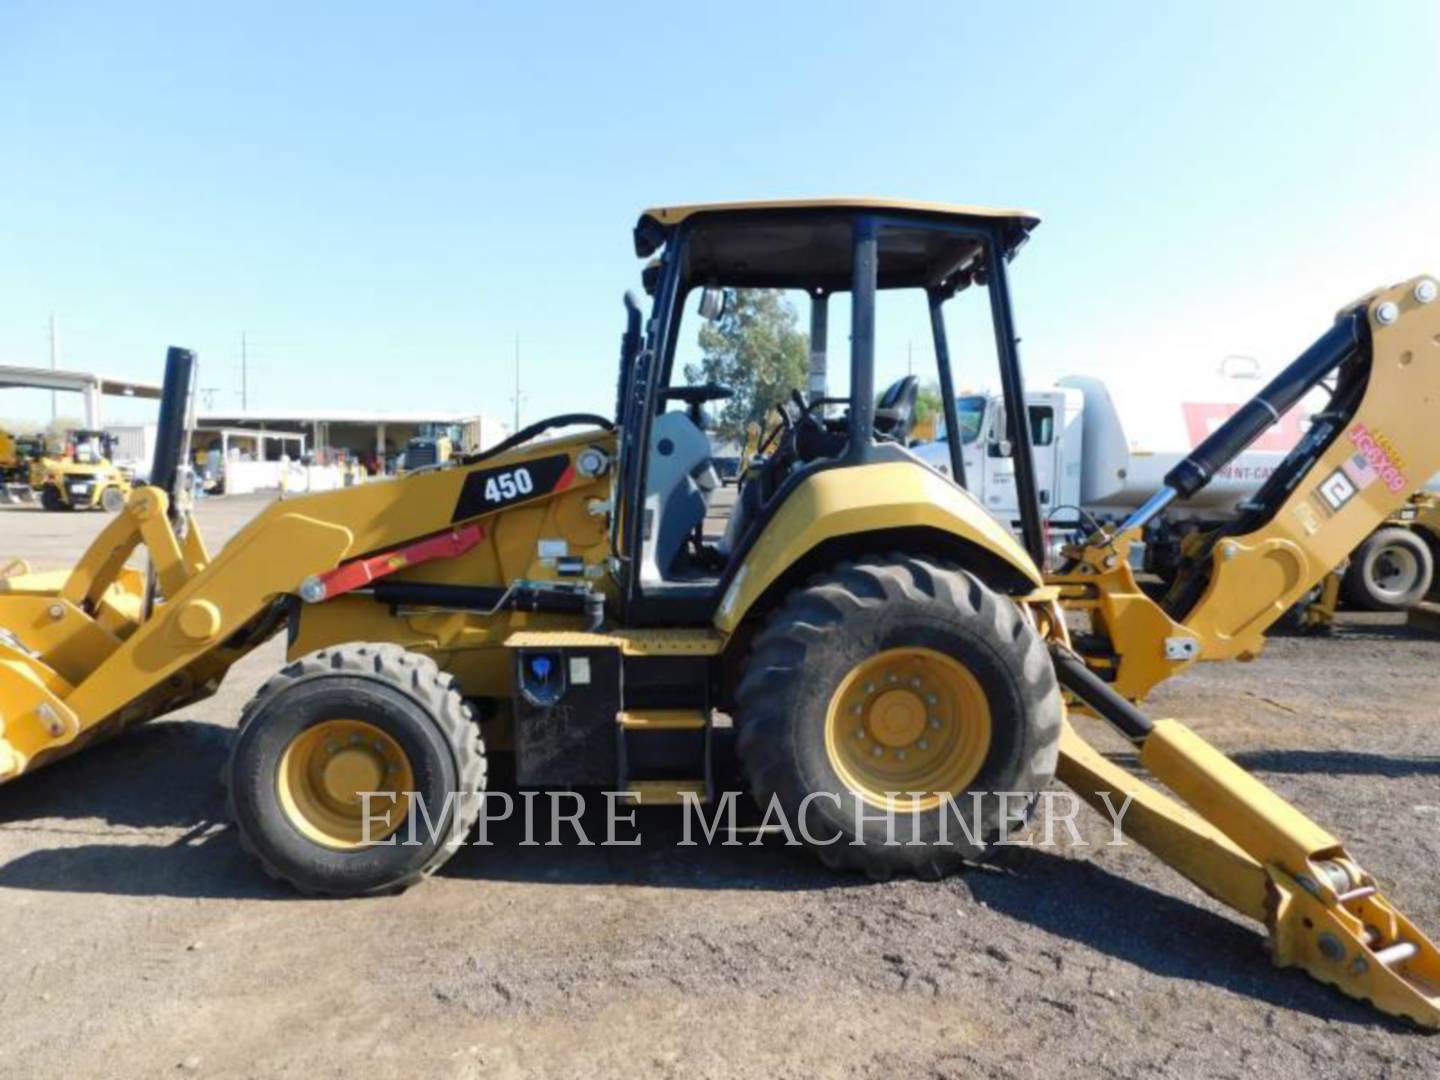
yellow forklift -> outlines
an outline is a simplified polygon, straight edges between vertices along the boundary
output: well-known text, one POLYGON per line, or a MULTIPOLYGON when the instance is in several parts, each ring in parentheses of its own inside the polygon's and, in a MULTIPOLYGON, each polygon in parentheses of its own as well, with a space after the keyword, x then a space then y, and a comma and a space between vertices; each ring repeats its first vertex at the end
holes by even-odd
POLYGON ((131 490, 131 479, 128 473, 114 464, 112 460, 116 439, 110 433, 98 430, 75 429, 66 433, 64 448, 58 456, 47 455, 32 463, 31 484, 39 492, 42 506, 49 511, 85 510, 100 509, 112 514, 121 511, 131 490))
MULTIPOLYGON (((463 842, 479 813, 491 754, 507 754, 522 789, 599 786, 651 803, 702 804, 716 795, 712 749, 719 713, 733 718, 744 781, 762 806, 778 806, 822 861, 882 878, 898 872, 933 878, 988 856, 1056 776, 1094 804, 1127 802, 1125 831, 1227 906, 1267 927, 1272 958, 1425 1027, 1440 1027, 1440 956, 1337 840, 1184 726, 1143 715, 1073 649, 1056 587, 1041 578, 1045 546, 1009 284, 1010 264, 1039 222, 1031 213, 879 199, 842 199, 652 208, 638 219, 636 255, 655 256, 648 318, 628 294, 614 414, 568 414, 534 424, 487 451, 394 481, 276 501, 213 555, 188 511, 183 421, 194 355, 174 348, 168 357, 152 485, 138 489, 73 570, 0 580, 0 775, 14 780, 92 741, 208 696, 236 660, 276 633, 286 634, 289 659, 245 708, 224 777, 239 839, 268 872, 308 892, 347 897, 398 890, 432 874, 463 842), (731 389, 683 384, 675 347, 699 319, 718 317, 732 288, 802 289, 823 326, 832 294, 849 296, 848 386, 840 395, 778 400, 761 463, 747 472, 723 536, 704 534, 715 478, 709 441, 689 412, 731 389), (1011 424, 1023 543, 966 493, 945 314, 965 303, 988 316, 1011 424), (929 307, 954 480, 908 451, 918 386, 912 375, 876 393, 876 295, 905 290, 929 307), (1082 705, 1127 738, 1163 791, 1093 749, 1066 718, 1082 705), (148 575, 126 565, 142 543, 150 556, 148 575)), ((1303 383, 1338 368, 1353 373, 1330 443, 1312 445, 1318 469, 1293 476, 1296 490, 1337 492, 1328 480, 1357 422, 1408 437, 1410 416, 1440 388, 1440 306, 1421 299, 1420 278, 1350 304, 1292 377, 1303 383)), ((1252 408, 1194 463, 1207 467, 1246 441, 1252 408)), ((1331 506, 1329 520, 1343 522, 1368 500, 1363 489, 1331 506)), ((1430 447, 1407 467, 1435 471, 1440 448, 1430 447)), ((1326 541, 1304 518, 1296 546, 1326 541)))
POLYGON ((19 436, 0 430, 0 503, 33 503, 35 489, 32 484, 32 471, 35 463, 46 456, 46 443, 43 435, 19 436))

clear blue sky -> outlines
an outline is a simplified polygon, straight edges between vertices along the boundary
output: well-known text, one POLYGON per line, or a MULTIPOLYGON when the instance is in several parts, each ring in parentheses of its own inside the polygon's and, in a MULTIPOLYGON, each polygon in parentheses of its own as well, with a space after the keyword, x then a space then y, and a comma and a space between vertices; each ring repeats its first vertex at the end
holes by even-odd
MULTIPOLYGON (((648 204, 784 195, 868 193, 1030 207, 1046 219, 1015 265, 1013 281, 1032 382, 1084 367, 1160 396, 1234 352, 1277 364, 1317 334, 1338 305, 1378 283, 1440 268, 1440 151, 1435 134, 1440 96, 1440 6, 1432 2, 1344 4, 654 4, 205 4, 77 5, 7 0, 0 16, 0 362, 47 363, 47 318, 59 315, 64 365, 156 379, 167 343, 195 347, 220 404, 237 405, 240 333, 253 339, 252 406, 471 407, 509 418, 514 335, 526 359, 525 415, 610 406, 622 291, 638 280, 629 229, 648 204)), ((48 398, 6 391, 0 415, 48 413, 48 398)), ((919 323, 886 331, 881 360, 894 369, 919 323)))

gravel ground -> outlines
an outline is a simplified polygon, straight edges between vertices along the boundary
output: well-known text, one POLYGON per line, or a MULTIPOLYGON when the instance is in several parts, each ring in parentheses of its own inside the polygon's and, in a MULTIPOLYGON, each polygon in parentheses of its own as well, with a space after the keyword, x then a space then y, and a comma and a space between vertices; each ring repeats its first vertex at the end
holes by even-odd
MULTIPOLYGON (((0 789, 0 927, 9 975, 0 984, 0 1074, 142 1076, 161 1074, 339 1076, 650 1075, 790 1077, 870 1075, 1413 1076, 1440 1074, 1440 1045, 1293 973, 1271 968, 1258 935, 1136 847, 1009 851, 1000 865, 936 884, 902 880, 878 886, 831 874, 774 842, 727 848, 677 848, 678 816, 657 810, 640 817, 641 847, 525 847, 502 828, 492 848, 466 847, 437 878, 401 897, 347 902, 303 900, 263 878, 225 826, 217 775, 239 707, 283 657, 274 642, 236 667, 218 697, 0 789)), ((1422 927, 1440 928, 1437 858, 1440 854, 1440 723, 1434 694, 1440 642, 1410 633, 1394 619, 1349 617, 1331 640, 1277 640, 1256 664, 1207 665, 1163 688, 1149 711, 1186 720, 1339 835, 1422 927)), ((0 507, 0 550, 49 566, 72 561, 100 525, 100 517, 0 507)), ((207 501, 200 518, 214 544, 259 508, 252 498, 207 501)), ((1104 822, 1085 811, 1082 832, 1104 837, 1104 822)))

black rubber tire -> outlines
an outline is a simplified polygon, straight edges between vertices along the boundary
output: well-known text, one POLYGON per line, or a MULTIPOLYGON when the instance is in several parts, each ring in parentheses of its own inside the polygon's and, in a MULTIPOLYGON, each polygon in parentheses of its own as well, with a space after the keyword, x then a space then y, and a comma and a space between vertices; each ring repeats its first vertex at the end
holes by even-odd
POLYGON ((60 512, 72 509, 71 505, 53 484, 45 484, 41 492, 41 504, 45 510, 53 512, 60 512))
MULTIPOLYGON (((879 880, 901 872, 932 879, 960 869, 967 861, 981 861, 1000 834, 1001 801, 994 792, 1026 792, 1025 818, 1054 774, 1064 709, 1052 663, 1041 639, 1008 598, 995 594, 965 570, 916 557, 893 554, 840 565, 791 593, 756 637, 737 694, 738 755, 751 791, 763 809, 775 795, 798 836, 802 802, 813 791, 834 795, 812 799, 803 812, 810 836, 819 842, 838 834, 841 842, 810 846, 826 866, 860 870, 879 880), (983 792, 976 843, 970 844, 951 816, 946 845, 938 844, 940 810, 896 814, 895 845, 884 845, 885 823, 864 825, 863 844, 853 846, 856 795, 840 780, 825 751, 825 719, 833 693, 855 664, 883 650, 907 645, 928 647, 949 654, 968 666, 986 693, 992 713, 993 743, 969 790, 983 792)), ((968 809, 970 795, 960 794, 956 805, 968 809)), ((1018 805, 1008 805, 1012 827, 1018 805)))
POLYGON ((113 486, 107 486, 101 493, 99 505, 105 512, 113 514, 118 513, 125 507, 126 498, 120 488, 113 486))
POLYGON ((460 695, 454 677, 441 671, 432 659, 388 643, 350 643, 316 651, 290 664, 266 682, 243 710, 240 727, 222 776, 227 789, 227 807, 243 847, 260 861, 266 872, 307 894, 344 897, 399 892, 436 871, 460 848, 479 814, 479 794, 485 790, 488 768, 479 726, 460 695), (286 746, 303 730, 325 719, 360 719, 381 728, 401 745, 410 760, 417 790, 436 817, 433 837, 422 826, 415 831, 419 844, 406 845, 407 829, 403 825, 394 845, 374 845, 347 851, 326 847, 302 835, 282 810, 277 792, 277 771, 286 746))
POLYGON ((1379 529, 1366 539, 1353 554, 1342 583, 1342 594, 1352 607, 1375 612, 1399 612, 1407 610, 1426 598, 1434 579, 1434 559, 1429 545, 1412 530, 1397 525, 1379 529), (1397 549, 1415 559, 1415 572, 1407 587, 1399 590, 1381 588, 1378 575, 1382 561, 1397 549))

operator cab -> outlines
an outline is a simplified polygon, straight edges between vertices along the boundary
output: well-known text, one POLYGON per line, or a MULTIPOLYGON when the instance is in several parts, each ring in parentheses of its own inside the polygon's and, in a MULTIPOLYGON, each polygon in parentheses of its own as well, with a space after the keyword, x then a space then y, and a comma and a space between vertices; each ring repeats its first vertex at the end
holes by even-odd
MULTIPOLYGON (((627 294, 628 326, 623 340, 616 420, 620 433, 612 531, 627 618, 632 621, 701 622, 710 616, 744 556, 787 496, 813 471, 895 459, 930 467, 908 451, 925 410, 926 424, 953 432, 949 479, 965 487, 946 311, 959 296, 983 324, 979 349, 966 332, 962 365, 981 350, 998 359, 1007 396, 1021 386, 1003 267, 1038 221, 1028 214, 883 200, 837 200, 672 208, 647 211, 636 226, 636 253, 651 260, 642 277, 653 304, 642 333, 639 304, 627 294), (897 329, 883 325, 885 339, 918 331, 930 339, 933 375, 905 369, 878 381, 877 364, 877 306, 888 313, 906 304, 897 329), (849 363, 832 374, 827 357, 832 297, 848 309, 849 363), (778 292, 793 299, 779 318, 755 333, 757 297, 778 292), (715 459, 735 456, 741 445, 738 488, 733 493, 722 484, 715 459), (698 338, 709 365, 687 362, 698 338), (809 333, 799 331, 800 306, 808 307, 809 333)), ((1033 468, 1016 453, 1017 488, 1034 496, 1033 468)), ((1025 532, 1034 554, 1040 553, 1039 512, 1033 508, 1025 532)), ((1028 433, 1017 432, 1017 445, 1028 446, 1028 433)))

